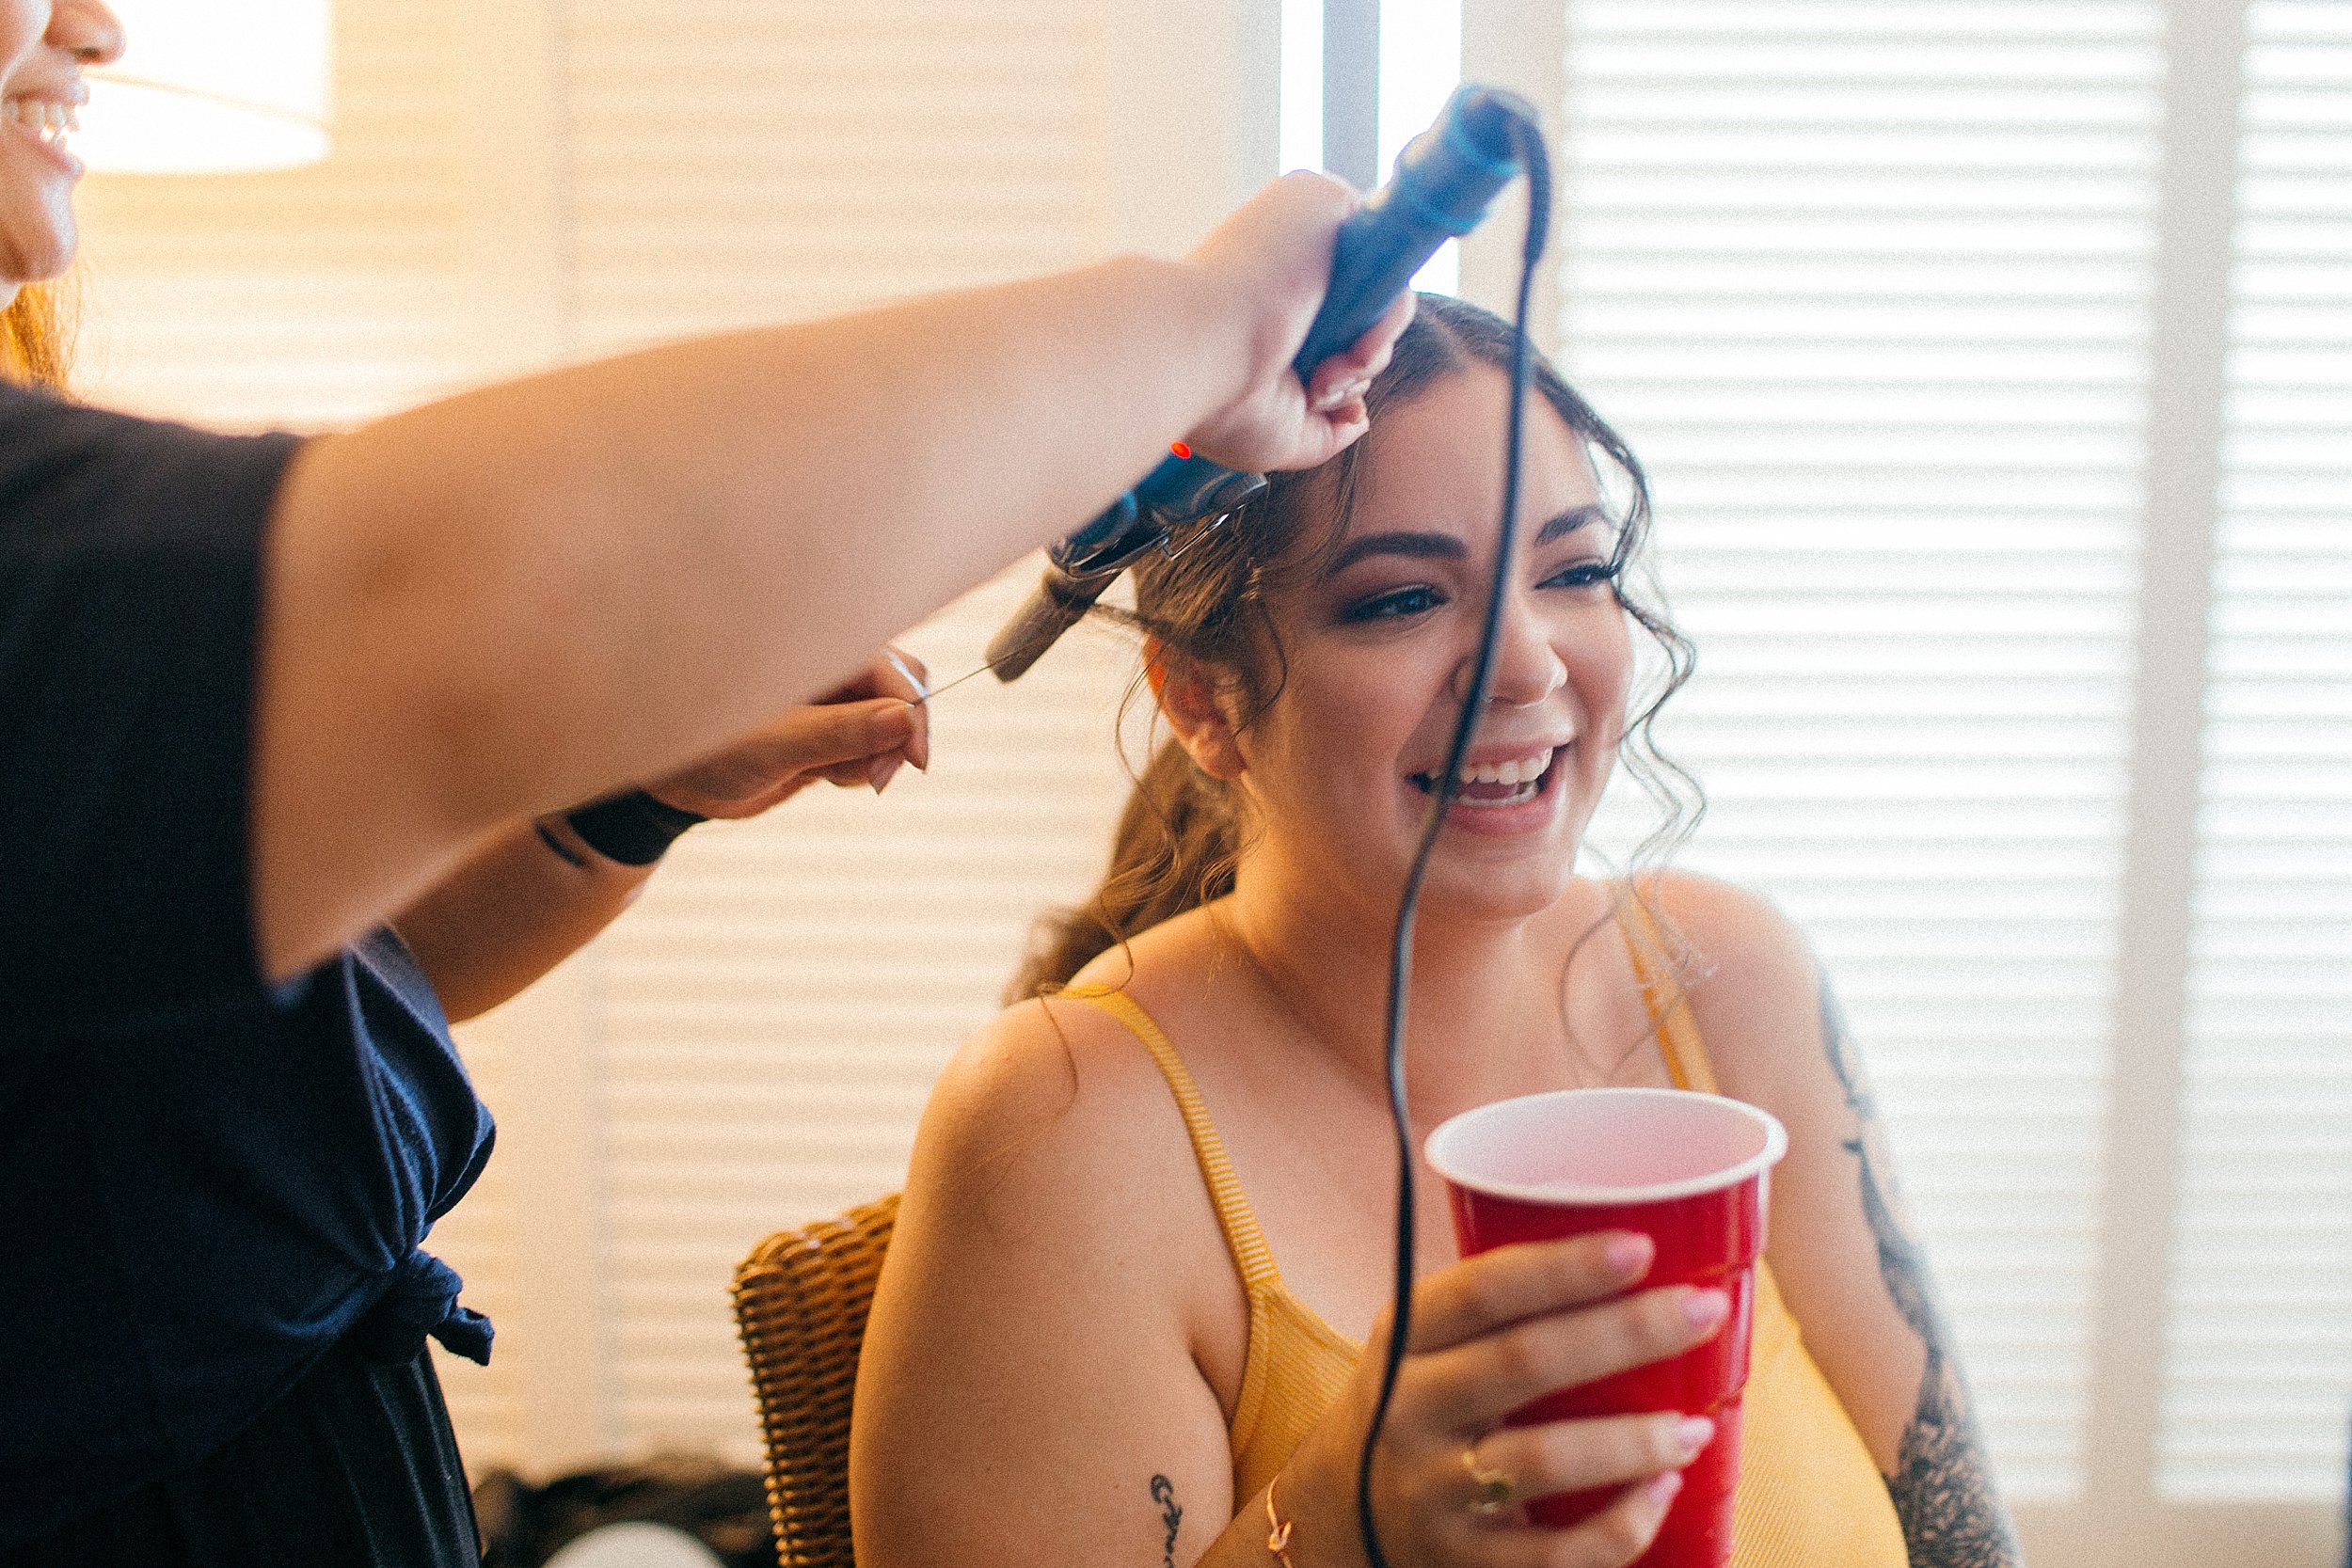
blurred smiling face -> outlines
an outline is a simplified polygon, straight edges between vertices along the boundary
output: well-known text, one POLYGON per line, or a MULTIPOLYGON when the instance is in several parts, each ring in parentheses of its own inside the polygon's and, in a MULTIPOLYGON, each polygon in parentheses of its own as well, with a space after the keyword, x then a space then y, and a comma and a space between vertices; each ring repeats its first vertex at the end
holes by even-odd
POLYGON ((87 93, 82 68, 119 58, 122 42, 121 26, 99 0, 0 0, 0 299, 12 297, 19 285, 56 276, 71 262, 78 235, 71 201, 83 166, 63 143, 87 93))
MULTIPOLYGON (((1367 439, 1353 515, 1323 571, 1268 598, 1284 656, 1279 694, 1232 739, 1240 784, 1254 804, 1268 847, 1317 882, 1389 901, 1402 880, 1441 770, 1475 654, 1496 547, 1507 382, 1502 372, 1476 365, 1385 412, 1367 439)), ((1562 895, 1623 736, 1632 656, 1627 619, 1613 594, 1614 525, 1604 513, 1583 443, 1541 398, 1530 398, 1515 580, 1508 584, 1490 705, 1475 736, 1429 878, 1429 900, 1503 918, 1533 914, 1562 895)))

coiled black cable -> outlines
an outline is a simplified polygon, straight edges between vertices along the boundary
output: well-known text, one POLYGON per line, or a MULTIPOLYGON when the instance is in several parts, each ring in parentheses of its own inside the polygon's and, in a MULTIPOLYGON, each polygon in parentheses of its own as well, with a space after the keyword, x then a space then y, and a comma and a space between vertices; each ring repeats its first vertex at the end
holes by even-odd
POLYGON ((1528 315, 1535 269, 1549 239, 1551 182, 1540 125, 1515 116, 1511 134, 1528 181, 1528 210, 1515 313, 1501 523, 1490 588, 1472 674, 1432 803, 1401 894, 1391 952, 1385 1043, 1386 1070, 1398 1164, 1392 1317, 1378 1395, 1360 1449, 1357 1480, 1359 1530, 1370 1568, 1387 1568, 1372 1501, 1372 1472, 1375 1451, 1409 1340, 1415 1268, 1415 1163, 1405 1074, 1405 1028, 1417 902, 1429 860, 1459 789, 1458 775, 1490 696, 1503 606, 1518 555, 1516 527, 1522 459, 1525 402, 1531 369, 1528 315))

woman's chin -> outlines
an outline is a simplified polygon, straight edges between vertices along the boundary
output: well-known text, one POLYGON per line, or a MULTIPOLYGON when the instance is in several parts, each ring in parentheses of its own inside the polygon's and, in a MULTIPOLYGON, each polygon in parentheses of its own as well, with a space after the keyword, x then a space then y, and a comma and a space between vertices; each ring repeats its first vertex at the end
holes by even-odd
POLYGON ((1425 879, 1421 905, 1424 916, 1442 912, 1444 917, 1485 922, 1504 922, 1534 918, 1564 897, 1574 879, 1575 858, 1572 852, 1564 856, 1524 857, 1502 865, 1482 858, 1449 858, 1441 845, 1425 879))
POLYGON ((18 154, 6 172, 15 178, 10 188, 0 191, 0 291, 11 295, 20 287, 61 276, 72 262, 78 239, 78 227, 72 204, 72 184, 43 166, 22 172, 14 165, 27 160, 18 148, 9 150, 18 154))

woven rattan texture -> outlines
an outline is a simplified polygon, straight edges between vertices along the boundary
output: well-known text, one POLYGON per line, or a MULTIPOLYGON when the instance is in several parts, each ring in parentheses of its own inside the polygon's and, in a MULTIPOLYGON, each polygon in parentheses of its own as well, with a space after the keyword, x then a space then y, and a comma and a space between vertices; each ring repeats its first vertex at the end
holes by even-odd
POLYGON ((848 1451, 852 1397, 864 1331, 876 1282, 896 1220, 899 1198, 894 1194, 834 1219, 778 1233, 759 1244, 737 1271, 733 1291, 738 1324, 753 1374, 767 1454, 767 1485, 783 1568, 854 1568, 848 1491, 848 1451))

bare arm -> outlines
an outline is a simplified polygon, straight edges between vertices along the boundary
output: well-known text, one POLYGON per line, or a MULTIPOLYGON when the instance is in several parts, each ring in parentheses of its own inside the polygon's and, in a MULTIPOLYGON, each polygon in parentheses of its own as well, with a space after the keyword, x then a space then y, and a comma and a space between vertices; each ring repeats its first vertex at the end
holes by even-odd
POLYGON ((1713 967, 1692 990, 1694 1012, 1725 1092, 1770 1108, 1788 1125, 1791 1152, 1774 1176, 1769 1259, 1810 1349, 1885 1480, 1915 1568, 2011 1568, 2021 1560, 2007 1513, 1992 1480, 1947 1332, 1940 1319, 1925 1257, 1899 1202, 1883 1126, 1833 993, 1800 933, 1770 906, 1740 891, 1692 878, 1670 879, 1669 908, 1713 967))
POLYGON ((596 853, 557 816, 502 832, 392 922, 429 979, 450 1022, 459 1022, 480 1015, 516 995, 597 935, 632 903, 656 866, 626 866, 596 853))
MULTIPOLYGON (((621 864, 596 850, 558 813, 502 832, 393 922, 425 972, 451 1021, 463 1022, 513 997, 591 940, 632 903, 656 867, 621 864)), ((795 711, 718 754, 652 784, 649 791, 664 802, 714 818, 739 819, 761 814, 822 778, 846 786, 882 788, 902 763, 929 766, 928 710, 918 705, 926 676, 920 662, 893 649, 850 683, 795 711)))
POLYGON ((293 974, 421 894, 489 831, 678 767, 842 676, 871 648, 1034 546, 1072 530, 1135 481, 1173 436, 1240 467, 1306 466, 1330 454, 1362 429, 1356 387, 1386 342, 1325 365, 1315 411, 1285 363, 1318 303, 1332 234, 1353 199, 1332 182, 1293 176, 1240 212, 1185 262, 1129 261, 826 321, 693 342, 471 393, 309 446, 287 477, 269 540, 256 737, 252 847, 256 938, 272 976, 293 974))
MULTIPOLYGON (((1266 1568, 1265 1496, 1234 1497, 1226 1413, 1197 1355, 1197 1338, 1247 1311, 1180 1123, 1149 1060, 1098 1051, 1075 1023, 1066 1051, 1035 1004, 1016 1010, 957 1059, 928 1113, 861 1360, 850 1455, 857 1560, 868 1568, 1020 1568, 1044 1562, 1266 1568)), ((1645 1416, 1500 1432, 1501 1417, 1538 1393, 1684 1349, 1713 1330, 1692 1318, 1688 1289, 1617 1295, 1647 1265, 1646 1243, 1614 1262, 1600 1238, 1502 1249, 1433 1274, 1419 1288, 1416 1331, 1375 1470, 1375 1495, 1390 1560, 1424 1568, 1492 1568, 1541 1560, 1566 1568, 1617 1568, 1645 1549, 1672 1494, 1651 1484, 1691 1459, 1673 1416, 1645 1416), (1513 1517, 1479 1518, 1463 1453, 1474 1444, 1483 1463, 1520 1480, 1527 1495, 1625 1482, 1617 1501, 1573 1530, 1544 1533, 1513 1517)), ((1354 1506, 1356 1464, 1380 1369, 1368 1359, 1273 1483, 1294 1568, 1361 1568, 1354 1506)))
POLYGON ((2023 1560, 2006 1511, 1994 1487, 1959 1364, 1954 1360, 1924 1256, 1900 1209, 1883 1133, 1859 1056, 1851 1050, 1840 1007, 1825 974, 1820 983, 1820 1038, 1825 1058, 1837 1077, 1853 1124, 1853 1136, 1841 1143, 1878 1255, 1878 1279, 1920 1349, 1916 1403, 1901 1433, 1888 1483, 1915 1568, 2012 1568, 2023 1560))

